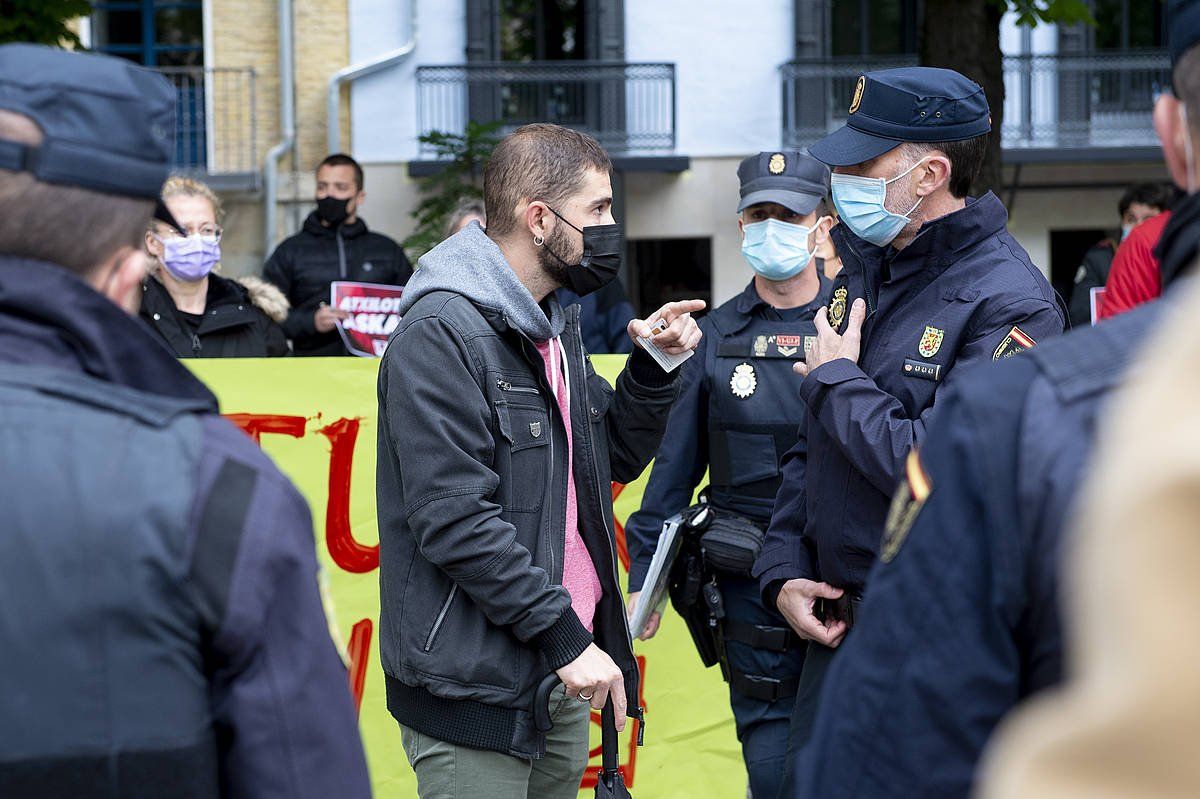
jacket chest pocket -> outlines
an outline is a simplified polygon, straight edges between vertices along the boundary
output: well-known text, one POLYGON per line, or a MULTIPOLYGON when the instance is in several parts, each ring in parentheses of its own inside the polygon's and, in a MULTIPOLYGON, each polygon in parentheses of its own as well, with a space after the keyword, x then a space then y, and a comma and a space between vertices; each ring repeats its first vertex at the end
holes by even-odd
POLYGON ((502 440, 497 448, 497 465, 501 478, 501 487, 507 486, 507 501, 503 502, 506 510, 523 513, 540 512, 548 488, 552 446, 550 420, 546 409, 499 399, 494 405, 498 427, 502 440))

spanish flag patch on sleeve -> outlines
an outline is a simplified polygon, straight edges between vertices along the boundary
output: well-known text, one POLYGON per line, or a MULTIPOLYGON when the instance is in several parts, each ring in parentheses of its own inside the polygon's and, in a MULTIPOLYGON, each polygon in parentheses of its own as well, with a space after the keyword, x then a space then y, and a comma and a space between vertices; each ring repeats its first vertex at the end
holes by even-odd
POLYGON ((1013 326, 994 352, 993 361, 997 361, 1011 357, 1035 346, 1036 342, 1017 326, 1013 326))
POLYGON ((885 563, 890 562, 899 551, 921 509, 933 490, 933 485, 921 462, 918 450, 912 449, 906 459, 904 479, 900 482, 889 509, 881 550, 880 558, 885 563))

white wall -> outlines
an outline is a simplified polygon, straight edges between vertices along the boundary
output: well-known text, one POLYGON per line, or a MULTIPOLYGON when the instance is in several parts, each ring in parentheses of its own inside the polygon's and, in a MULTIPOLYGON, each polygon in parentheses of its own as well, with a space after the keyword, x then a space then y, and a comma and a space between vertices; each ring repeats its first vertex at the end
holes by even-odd
MULTIPOLYGON (((626 58, 630 61, 676 63, 677 152, 694 157, 743 155, 778 147, 781 139, 781 80, 778 67, 792 57, 792 0, 758 0, 743 8, 715 0, 626 0, 626 58)), ((351 116, 354 155, 364 162, 403 162, 417 158, 417 108, 415 66, 457 64, 465 62, 465 0, 418 0, 417 49, 402 65, 352 83, 351 116)), ((350 55, 354 64, 386 52, 404 41, 407 3, 399 0, 350 0, 350 55)))
POLYGON ((778 147, 781 139, 781 78, 778 67, 793 57, 793 13, 791 0, 761 0, 740 4, 715 0, 626 0, 626 59, 631 61, 676 63, 676 102, 677 152, 694 157, 745 155, 778 147))
MULTIPOLYGON (((417 45, 413 54, 401 64, 354 82, 351 87, 351 122, 353 153, 363 163, 406 162, 417 158, 418 146, 417 100, 415 71, 418 65, 459 64, 465 62, 465 0, 415 0, 417 8, 417 45)), ((406 16, 409 2, 405 0, 350 0, 349 13, 350 58, 356 64, 395 49, 407 39, 406 16)))

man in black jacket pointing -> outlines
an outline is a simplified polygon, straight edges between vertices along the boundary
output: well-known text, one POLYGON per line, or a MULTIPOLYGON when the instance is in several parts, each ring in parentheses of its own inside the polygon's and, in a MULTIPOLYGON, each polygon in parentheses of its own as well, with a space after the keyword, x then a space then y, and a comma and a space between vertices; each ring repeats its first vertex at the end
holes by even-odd
MULTIPOLYGON (((610 160, 592 137, 550 124, 520 128, 498 145, 484 173, 488 232, 473 223, 424 256, 400 306, 403 319, 384 356, 379 378, 380 419, 377 484, 381 556, 381 647, 389 709, 398 721, 422 797, 575 798, 587 760, 588 710, 612 702, 619 729, 628 713, 637 717, 637 670, 617 579, 610 480, 633 481, 648 464, 658 445, 675 392, 675 377, 637 348, 613 390, 592 368, 581 343, 578 307, 563 311, 553 291, 563 286, 583 296, 613 280, 620 266, 621 236, 611 212, 610 160), (554 729, 546 736, 534 727, 533 700, 539 681, 553 672, 564 684, 550 699, 554 729)), ((674 356, 695 349, 702 335, 689 314, 705 307, 701 300, 670 303, 645 320, 629 320, 628 333, 646 337, 660 319, 667 326, 652 341, 674 356)))

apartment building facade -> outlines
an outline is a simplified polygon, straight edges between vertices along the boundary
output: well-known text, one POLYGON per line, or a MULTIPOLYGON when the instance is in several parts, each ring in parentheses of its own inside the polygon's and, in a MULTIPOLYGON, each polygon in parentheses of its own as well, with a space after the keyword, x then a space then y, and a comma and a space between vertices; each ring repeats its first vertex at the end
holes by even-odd
MULTIPOLYGON (((423 132, 460 132, 468 119, 511 127, 530 121, 554 121, 591 131, 614 155, 617 212, 625 225, 629 254, 624 278, 634 304, 646 310, 667 298, 698 295, 720 303, 740 290, 749 278, 736 223, 737 162, 760 149, 802 148, 843 121, 854 81, 865 70, 917 63, 922 0, 759 0, 746 4, 697 0, 128 0, 96 3, 89 30, 91 47, 134 58, 171 74, 180 91, 179 167, 210 179, 228 199, 227 269, 235 273, 255 271, 272 242, 296 229, 312 202, 312 168, 331 147, 350 151, 366 165, 368 198, 362 214, 374 228, 401 239, 413 229, 418 178, 440 167, 434 155, 418 141, 423 132), (281 32, 291 43, 291 59, 281 58, 281 32), (290 85, 294 135, 286 106, 290 85)), ((1160 0, 1089 0, 1097 25, 1018 27, 1010 14, 1001 25, 1006 94, 1002 138, 1005 165, 1002 198, 1010 208, 1012 230, 1058 287, 1066 290, 1084 249, 1118 226, 1116 202, 1128 183, 1166 178, 1149 118, 1155 92, 1169 84, 1165 37, 1169 19, 1160 0)))

